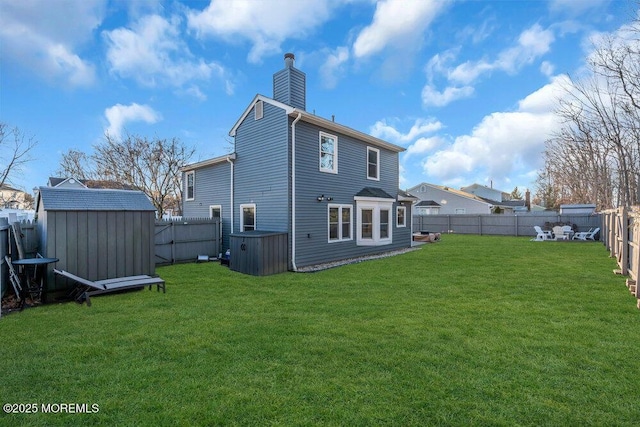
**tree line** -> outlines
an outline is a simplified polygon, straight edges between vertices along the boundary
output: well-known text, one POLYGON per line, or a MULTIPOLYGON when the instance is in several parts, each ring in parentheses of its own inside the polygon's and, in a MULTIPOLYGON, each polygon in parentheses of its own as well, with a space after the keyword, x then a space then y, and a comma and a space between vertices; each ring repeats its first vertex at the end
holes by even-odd
POLYGON ((588 58, 586 75, 578 78, 570 77, 558 105, 557 112, 562 126, 546 141, 544 155, 544 167, 540 170, 537 181, 537 200, 548 208, 557 208, 564 203, 595 203, 598 209, 637 204, 639 200, 640 180, 640 22, 636 13, 634 20, 616 35, 601 38, 594 47, 594 53, 588 58))

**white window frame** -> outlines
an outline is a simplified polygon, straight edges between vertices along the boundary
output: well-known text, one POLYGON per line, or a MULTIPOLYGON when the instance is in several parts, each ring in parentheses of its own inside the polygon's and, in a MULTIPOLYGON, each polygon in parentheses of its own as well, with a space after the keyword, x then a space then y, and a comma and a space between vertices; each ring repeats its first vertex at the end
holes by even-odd
POLYGON ((356 244, 359 246, 374 246, 387 245, 393 243, 393 229, 392 216, 394 199, 387 199, 356 197, 356 210, 357 214, 356 223, 356 244), (362 210, 372 210, 372 238, 362 236, 362 210), (381 224, 380 222, 381 218, 380 211, 388 211, 388 235, 385 239, 381 237, 380 228, 381 224))
POLYGON ((212 214, 213 210, 216 209, 220 211, 220 219, 222 219, 222 205, 210 205, 209 208, 209 217, 213 219, 214 217, 212 214))
POLYGON ((255 203, 251 203, 249 204, 241 204, 240 207, 240 232, 249 231, 245 229, 244 212, 244 208, 253 209, 254 215, 254 219, 253 230, 257 230, 257 212, 256 205, 255 203))
POLYGON ((263 118, 264 110, 264 105, 262 100, 260 100, 256 102, 254 109, 254 118, 255 120, 259 120, 263 118))
POLYGON ((190 171, 185 173, 185 200, 190 201, 194 200, 195 198, 195 171, 190 171), (189 179, 190 175, 192 178, 191 193, 192 193, 190 198, 189 196, 189 179))
POLYGON ((329 134, 324 132, 319 132, 319 170, 322 172, 338 174, 338 140, 337 136, 329 134), (323 138, 329 138, 333 139, 334 143, 333 152, 333 168, 324 168, 322 165, 322 153, 323 155, 322 146, 322 142, 323 138))
POLYGON ((455 214, 466 214, 466 209, 464 208, 456 208, 455 210, 455 214))
POLYGON ((376 148, 371 147, 367 147, 366 166, 367 179, 372 180, 379 181, 380 179, 380 150, 376 148), (369 172, 369 168, 370 164, 369 159, 370 152, 375 152, 376 154, 376 175, 374 176, 370 176, 369 172))
POLYGON ((327 239, 329 243, 333 243, 340 242, 349 241, 353 240, 353 206, 349 204, 329 204, 327 210, 327 239), (331 226, 330 217, 331 208, 338 209, 338 239, 331 239, 331 235, 330 231, 331 226), (343 234, 343 209, 349 208, 349 236, 344 238, 343 234))
POLYGON ((406 223, 407 219, 406 215, 407 209, 406 211, 406 206, 397 206, 396 209, 396 227, 399 228, 406 227, 406 223), (403 213, 402 217, 403 221, 404 222, 400 223, 400 217, 399 213, 402 211, 403 213))

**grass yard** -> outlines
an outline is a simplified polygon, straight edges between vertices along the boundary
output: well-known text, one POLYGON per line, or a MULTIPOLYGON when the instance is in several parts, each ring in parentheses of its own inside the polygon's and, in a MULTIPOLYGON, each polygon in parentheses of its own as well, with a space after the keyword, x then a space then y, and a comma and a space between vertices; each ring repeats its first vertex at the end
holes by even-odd
POLYGON ((3 403, 37 404, 38 414, 0 414, 1 425, 253 425, 370 425, 625 426, 638 425, 640 418, 640 311, 624 284, 626 279, 611 272, 616 266, 601 243, 530 242, 528 238, 444 235, 442 241, 403 255, 306 274, 288 273, 265 277, 243 276, 215 263, 185 264, 157 269, 167 283, 167 294, 145 291, 92 298, 92 308, 71 303, 29 309, 0 319, 2 374, 0 394, 3 403), (90 414, 41 413, 42 405, 59 403, 98 404, 99 412, 90 414))

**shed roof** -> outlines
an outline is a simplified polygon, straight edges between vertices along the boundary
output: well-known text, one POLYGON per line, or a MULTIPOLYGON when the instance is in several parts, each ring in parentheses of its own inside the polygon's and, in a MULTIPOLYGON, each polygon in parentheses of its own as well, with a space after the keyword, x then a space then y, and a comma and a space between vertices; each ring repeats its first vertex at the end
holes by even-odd
POLYGON ((38 209, 41 205, 45 211, 154 211, 156 210, 151 202, 143 192, 139 191, 125 190, 102 189, 61 188, 53 187, 39 187, 38 209))

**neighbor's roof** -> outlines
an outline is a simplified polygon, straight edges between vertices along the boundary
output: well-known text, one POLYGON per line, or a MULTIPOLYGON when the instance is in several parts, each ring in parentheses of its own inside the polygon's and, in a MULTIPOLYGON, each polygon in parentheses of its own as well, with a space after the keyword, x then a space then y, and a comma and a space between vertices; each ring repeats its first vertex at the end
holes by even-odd
POLYGON ((436 202, 432 200, 424 200, 419 202, 415 205, 418 207, 441 207, 441 205, 436 202))
POLYGON ((140 191, 125 190, 99 189, 65 188, 49 187, 39 187, 39 193, 37 211, 42 203, 44 211, 154 211, 156 210, 146 195, 140 191))

